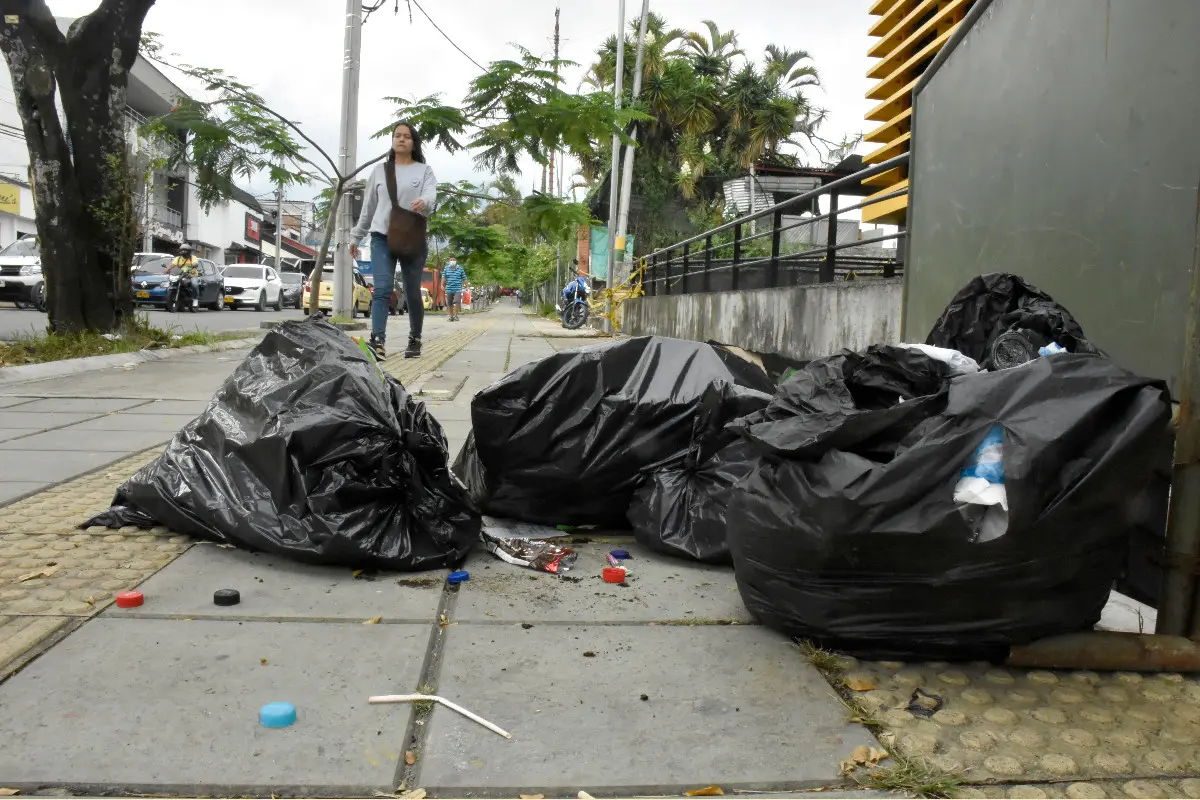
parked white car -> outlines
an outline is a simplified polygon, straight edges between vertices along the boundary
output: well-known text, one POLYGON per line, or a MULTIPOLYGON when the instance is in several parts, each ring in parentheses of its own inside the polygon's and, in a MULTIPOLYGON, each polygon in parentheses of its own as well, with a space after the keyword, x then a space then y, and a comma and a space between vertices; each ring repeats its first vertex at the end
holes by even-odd
POLYGON ((31 306, 41 311, 45 311, 45 289, 40 256, 40 250, 36 237, 29 236, 18 240, 0 251, 0 301, 12 302, 19 308, 31 306))
POLYGON ((270 305, 275 311, 282 310, 283 296, 283 284, 274 268, 258 265, 233 264, 227 266, 222 274, 224 290, 224 302, 229 309, 247 306, 252 306, 258 311, 263 311, 270 305))

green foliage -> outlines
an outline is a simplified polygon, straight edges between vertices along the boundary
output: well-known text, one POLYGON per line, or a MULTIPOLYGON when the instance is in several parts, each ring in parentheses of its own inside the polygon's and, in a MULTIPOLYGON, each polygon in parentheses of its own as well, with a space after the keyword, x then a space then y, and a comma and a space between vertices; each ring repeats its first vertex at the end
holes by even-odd
POLYGON ((402 121, 409 123, 416 127, 417 131, 423 142, 436 144, 451 154, 465 148, 458 138, 470 123, 460 108, 445 105, 440 102, 440 93, 415 100, 400 97, 384 97, 396 105, 393 120, 374 134, 373 138, 390 137, 395 125, 402 121))

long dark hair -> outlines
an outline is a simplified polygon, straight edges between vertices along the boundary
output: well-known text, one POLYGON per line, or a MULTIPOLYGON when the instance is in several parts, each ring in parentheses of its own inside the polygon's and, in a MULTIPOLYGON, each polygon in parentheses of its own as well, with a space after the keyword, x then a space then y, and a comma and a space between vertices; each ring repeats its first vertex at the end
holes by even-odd
MULTIPOLYGON (((419 133, 416 127, 410 123, 401 121, 397 123, 393 126, 392 133, 393 138, 396 129, 401 126, 407 127, 410 132, 413 143, 412 154, 413 161, 425 164, 425 160, 422 149, 422 141, 419 133)), ((394 163, 395 157, 395 151, 389 144, 388 160, 394 163)))

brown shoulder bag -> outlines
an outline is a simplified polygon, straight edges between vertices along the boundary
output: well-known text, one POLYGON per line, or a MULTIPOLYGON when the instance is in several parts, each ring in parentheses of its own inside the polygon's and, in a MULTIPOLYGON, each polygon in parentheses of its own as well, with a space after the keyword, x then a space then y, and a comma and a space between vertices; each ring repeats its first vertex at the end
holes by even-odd
POLYGON ((392 206, 388 224, 387 239, 388 249, 394 257, 407 259, 417 255, 426 247, 427 220, 424 215, 400 207, 397 201, 397 185, 395 165, 393 160, 389 158, 384 164, 386 183, 392 206))

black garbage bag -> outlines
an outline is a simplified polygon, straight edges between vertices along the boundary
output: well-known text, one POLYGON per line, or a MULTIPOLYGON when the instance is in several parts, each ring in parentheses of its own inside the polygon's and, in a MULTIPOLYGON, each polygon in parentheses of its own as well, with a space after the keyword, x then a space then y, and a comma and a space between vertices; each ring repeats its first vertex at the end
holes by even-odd
POLYGON ((871 658, 1002 659, 1010 646, 1094 626, 1121 569, 1134 508, 1159 462, 1170 413, 1164 384, 1128 373, 1103 356, 1059 354, 1010 370, 961 376, 925 386, 928 395, 899 398, 925 379, 895 385, 897 399, 890 407, 862 408, 844 377, 845 355, 813 363, 782 387, 769 412, 794 407, 796 415, 747 426, 744 436, 760 453, 749 475, 739 482, 730 502, 728 535, 739 590, 747 607, 760 622, 790 634, 871 658), (1005 505, 958 499, 960 490, 981 481, 989 493, 1000 489, 1005 505), (989 443, 999 460, 986 464, 989 443))
POLYGON ((683 458, 654 471, 634 494, 627 517, 638 541, 654 551, 714 564, 732 564, 726 539, 726 512, 730 490, 751 468, 753 450, 734 428, 725 425, 732 412, 741 421, 758 419, 770 400, 770 395, 746 390, 740 391, 740 410, 729 404, 715 389, 704 402, 694 424, 692 442, 683 458))
POLYGON ((993 273, 976 277, 954 296, 929 334, 926 344, 957 350, 974 359, 985 369, 1009 368, 1037 358, 1038 349, 1053 342, 1073 353, 1094 353, 1099 351, 1085 337, 1081 327, 1068 310, 1058 304, 1048 295, 1018 276, 1004 273, 993 273))
POLYGON ((769 393, 774 389, 763 370, 730 353, 703 343, 646 335, 562 352, 520 368, 476 395, 472 402, 473 430, 455 464, 455 470, 466 483, 475 501, 487 513, 536 523, 625 527, 630 500, 647 473, 680 459, 691 443, 694 421, 706 397, 716 403, 714 423, 728 421, 743 412, 745 392, 769 393))
POLYGON ((446 438, 438 422, 344 333, 323 321, 290 321, 270 332, 229 377, 203 413, 175 436, 163 455, 131 477, 118 491, 111 508, 86 524, 112 527, 165 525, 183 534, 288 556, 305 562, 408 571, 443 567, 458 562, 479 538, 481 520, 462 485, 449 470, 446 438))

